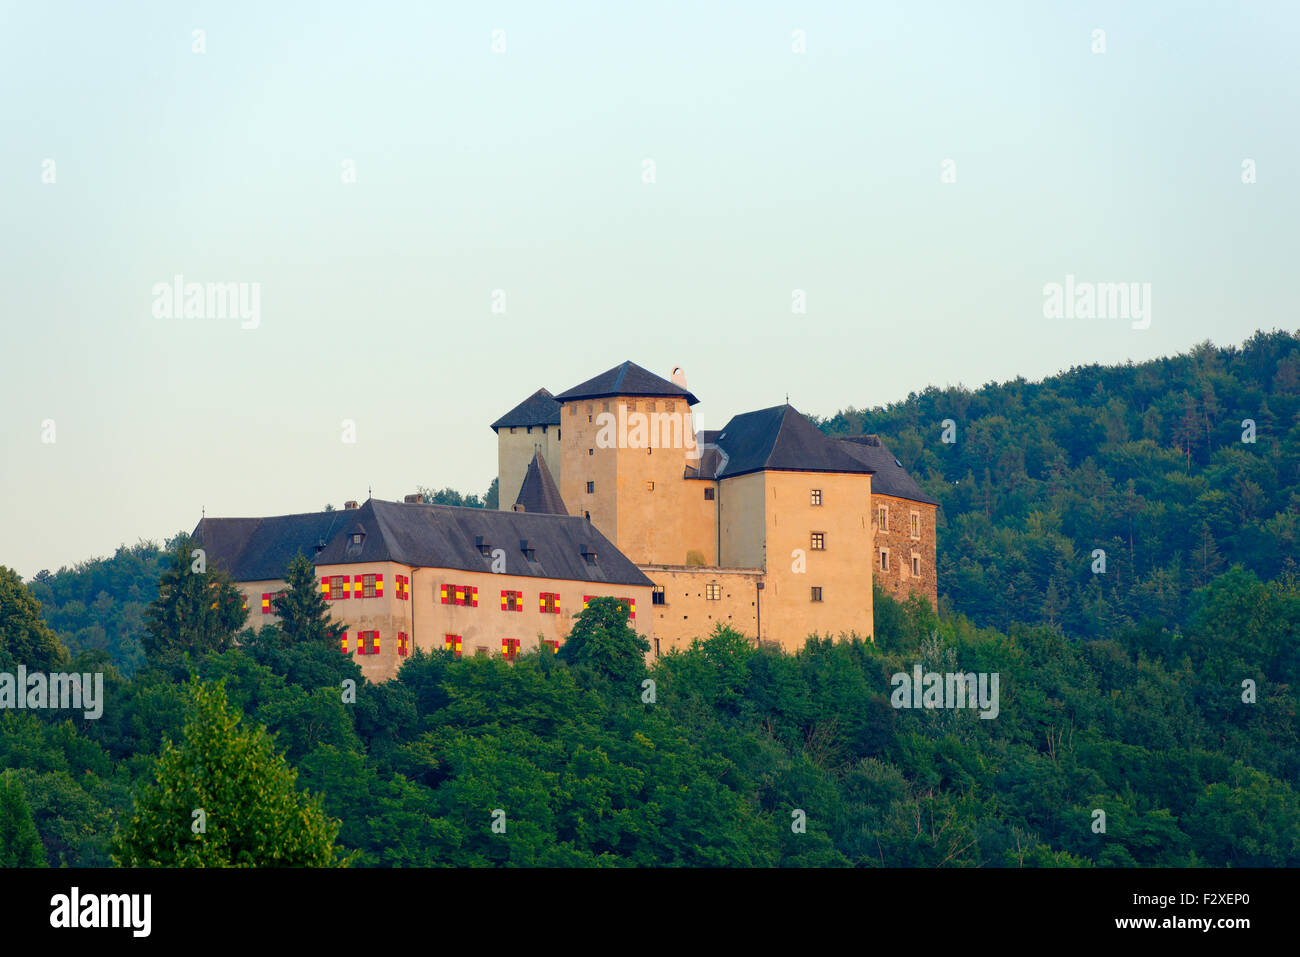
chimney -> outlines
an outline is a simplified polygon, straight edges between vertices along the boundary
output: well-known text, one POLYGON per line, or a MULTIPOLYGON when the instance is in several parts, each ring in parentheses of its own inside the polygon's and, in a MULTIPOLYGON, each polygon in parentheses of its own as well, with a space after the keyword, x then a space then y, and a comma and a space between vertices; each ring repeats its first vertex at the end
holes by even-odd
POLYGON ((351 510, 358 509, 360 504, 355 500, 349 500, 345 502, 345 510, 351 510))
POLYGON ((404 498, 404 503, 409 504, 424 504, 424 497, 422 493, 406 494, 404 498))

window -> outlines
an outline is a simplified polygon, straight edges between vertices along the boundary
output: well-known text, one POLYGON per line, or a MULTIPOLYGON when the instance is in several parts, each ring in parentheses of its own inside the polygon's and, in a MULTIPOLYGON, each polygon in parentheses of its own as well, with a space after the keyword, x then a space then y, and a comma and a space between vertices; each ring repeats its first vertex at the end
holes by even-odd
POLYGON ((811 596, 810 600, 813 602, 823 602, 822 592, 822 588, 819 586, 811 586, 811 596))
POLYGON ((589 456, 594 456, 594 449, 590 448, 589 449, 589 456))
POLYGON ((704 490, 704 499, 710 501, 715 499, 715 489, 712 487, 706 487, 704 490))
POLYGON ((654 491, 654 482, 651 480, 647 480, 646 485, 647 491, 654 491))
POLYGON ((916 555, 911 555, 912 573, 913 577, 919 578, 921 574, 920 569, 920 557, 916 555))
POLYGON ((371 574, 361 576, 362 582, 362 593, 360 597, 367 598, 377 597, 377 575, 371 574))
POLYGON ((502 656, 508 660, 513 660, 518 656, 520 647, 521 639, 513 638, 502 638, 502 656))
POLYGON ((522 612, 523 608, 523 593, 519 591, 506 590, 502 590, 501 595, 501 609, 504 611, 515 611, 522 612))
POLYGON ((673 401, 670 400, 665 402, 665 410, 669 412, 675 411, 674 410, 675 405, 673 401))
POLYGON ((511 427, 510 430, 510 434, 515 434, 516 432, 516 427, 511 427))
POLYGON ((395 575, 396 587, 396 597, 398 600, 409 601, 409 577, 400 575, 395 575))
POLYGON ((409 652, 409 640, 407 634, 403 632, 399 632, 397 637, 398 643, 398 656, 407 656, 409 652))
POLYGON ((530 427, 532 426, 526 427, 526 434, 531 434, 532 427, 530 427))
POLYGON ((883 547, 880 551, 880 567, 882 571, 888 572, 890 568, 889 557, 889 549, 883 547))
POLYGON ((321 590, 323 597, 327 600, 340 600, 348 597, 349 587, 349 576, 329 576, 321 579, 321 590))
POLYGON ((811 550, 825 550, 825 533, 821 532, 811 532, 811 542, 810 546, 811 550))
POLYGON ((347 634, 348 633, 344 632, 341 637, 341 649, 342 653, 347 654, 349 650, 348 647, 348 639, 347 634))
POLYGON ((665 605, 665 591, 664 586, 652 586, 652 605, 665 605))
POLYGON ((558 614, 560 611, 558 593, 546 593, 544 592, 540 594, 539 604, 541 613, 554 613, 558 614))
POLYGON ((247 595, 244 595, 243 598, 242 610, 246 612, 248 611, 248 599, 247 595))
POLYGON ((543 639, 542 644, 550 649, 554 653, 558 653, 559 644, 560 644, 558 640, 550 639, 543 639))
POLYGON ((351 543, 354 545, 361 545, 364 537, 363 533, 353 533, 351 537, 351 543))
POLYGON ((379 653, 379 631, 362 631, 357 633, 357 654, 371 655, 379 653))
POLYGON ((594 493, 594 481, 590 481, 586 483, 586 493, 590 494, 594 493))
POLYGON ((652 400, 648 402, 648 412, 656 412, 656 402, 652 400))
POLYGON ((590 551, 585 544, 580 546, 580 554, 585 560, 588 565, 595 565, 597 562, 597 556, 594 551, 590 551))
POLYGON ((812 489, 810 493, 810 504, 813 506, 822 506, 822 493, 821 489, 812 489))
POLYGON ((877 510, 877 525, 879 530, 885 532, 889 532, 889 524, 888 507, 885 505, 878 505, 877 510))
POLYGON ((571 417, 572 416, 576 415, 577 411, 577 405, 569 405, 570 413, 571 417))
POLYGON ((456 658, 460 658, 462 654, 462 635, 445 634, 445 645, 446 649, 452 652, 456 658))
POLYGON ((483 645, 477 645, 475 649, 475 657, 488 657, 489 652, 487 646, 483 645))
POLYGON ((478 607, 477 586, 461 586, 445 584, 440 587, 440 604, 448 604, 463 605, 473 607, 478 607))
POLYGON ((910 536, 914 539, 919 539, 921 527, 920 514, 917 510, 910 513, 910 536))
POLYGON ((721 591, 721 584, 710 583, 706 585, 706 592, 705 596, 707 600, 720 600, 722 596, 721 591))
POLYGON ((273 613, 272 602, 275 593, 262 593, 261 598, 261 606, 262 614, 269 614, 273 613))

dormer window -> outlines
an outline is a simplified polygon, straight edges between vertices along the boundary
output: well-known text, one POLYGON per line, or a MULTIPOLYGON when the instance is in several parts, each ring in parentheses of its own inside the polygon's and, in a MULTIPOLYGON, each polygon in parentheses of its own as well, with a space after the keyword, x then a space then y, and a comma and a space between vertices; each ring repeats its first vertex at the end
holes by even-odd
POLYGON ((364 533, 353 533, 351 537, 351 541, 353 545, 361 545, 363 541, 364 537, 364 533))
POLYGON ((490 556, 492 550, 490 544, 486 542, 483 536, 475 536, 475 546, 484 557, 490 556))
POLYGON ((520 550, 527 561, 535 561, 535 548, 530 547, 528 540, 521 539, 519 543, 520 550))
POLYGON ((589 550, 587 545, 583 544, 579 546, 580 554, 584 559, 588 565, 597 565, 597 556, 595 552, 589 550))
POLYGON ((363 527, 359 522, 352 527, 349 533, 349 541, 350 545, 355 547, 363 545, 366 533, 363 527))

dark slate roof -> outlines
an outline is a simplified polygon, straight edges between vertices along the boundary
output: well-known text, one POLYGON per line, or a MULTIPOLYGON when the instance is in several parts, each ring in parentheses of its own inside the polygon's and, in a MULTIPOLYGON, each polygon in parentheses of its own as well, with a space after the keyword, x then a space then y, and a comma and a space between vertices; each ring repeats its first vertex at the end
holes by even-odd
MULTIPOLYGON (((792 471, 835 472, 870 474, 874 469, 843 449, 839 443, 828 437, 793 407, 787 404, 734 416, 712 441, 722 450, 714 456, 711 473, 705 473, 703 477, 726 478, 766 469, 792 471)), ((707 452, 704 463, 709 464, 707 452)))
POLYGON ((935 499, 923 492, 919 486, 887 447, 874 435, 862 435, 838 439, 847 452, 875 470, 872 482, 872 492, 935 505, 939 504, 935 499))
POLYGON ((528 513, 535 513, 567 515, 568 511, 543 457, 536 451, 528 468, 515 503, 528 513))
POLYGON ((559 515, 425 504, 408 504, 369 499, 360 509, 252 519, 202 519, 194 535, 208 551, 208 560, 230 573, 238 582, 283 578, 290 558, 300 550, 318 565, 392 561, 415 566, 490 572, 492 548, 505 549, 507 575, 646 586, 653 583, 585 519, 559 515), (366 534, 360 546, 351 544, 351 528, 359 523, 366 534), (584 547, 598 556, 596 564, 589 564, 581 553, 584 547), (535 558, 529 562, 520 547, 525 539, 535 558), (327 544, 318 554, 314 548, 321 539, 327 544), (482 553, 475 539, 480 537, 487 554, 482 553))
POLYGON ((687 390, 670 381, 654 374, 630 361, 626 362, 559 394, 556 399, 560 401, 617 396, 658 397, 684 397, 690 405, 697 404, 699 400, 687 390))
POLYGON ((238 581, 250 581, 283 579, 290 561, 300 550, 311 559, 318 543, 327 543, 343 534, 346 526, 358 523, 360 510, 344 510, 310 513, 267 518, 203 518, 195 529, 194 536, 206 551, 208 560, 228 572, 238 581))
POLYGON ((503 427, 527 427, 560 424, 560 405, 546 388, 541 388, 522 402, 491 424, 493 431, 503 427))

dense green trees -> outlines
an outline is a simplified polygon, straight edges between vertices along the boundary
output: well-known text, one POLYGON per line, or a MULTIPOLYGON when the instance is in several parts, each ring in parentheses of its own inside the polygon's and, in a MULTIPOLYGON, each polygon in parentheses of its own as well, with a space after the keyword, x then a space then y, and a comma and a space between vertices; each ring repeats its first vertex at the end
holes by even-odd
POLYGON ((0 565, 0 670, 12 669, 17 665, 25 665, 28 669, 45 671, 57 670, 68 663, 68 652, 42 618, 40 603, 29 591, 15 571, 0 565))
POLYGON ((136 797, 134 812, 115 840, 115 859, 125 866, 330 866, 340 861, 333 842, 339 826, 321 812, 318 799, 311 799, 294 789, 296 772, 275 754, 265 730, 240 728, 241 715, 228 708, 223 682, 209 687, 196 680, 189 685, 191 710, 180 746, 165 743, 154 782, 143 786, 136 797))

